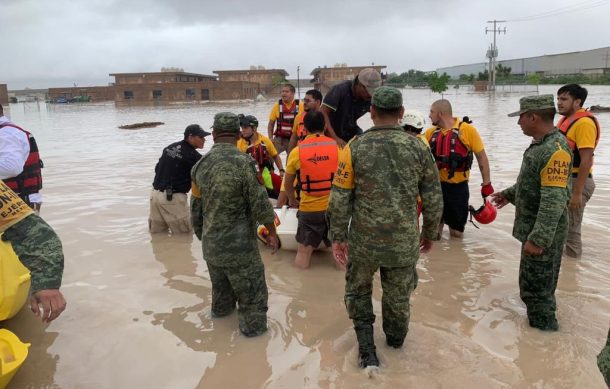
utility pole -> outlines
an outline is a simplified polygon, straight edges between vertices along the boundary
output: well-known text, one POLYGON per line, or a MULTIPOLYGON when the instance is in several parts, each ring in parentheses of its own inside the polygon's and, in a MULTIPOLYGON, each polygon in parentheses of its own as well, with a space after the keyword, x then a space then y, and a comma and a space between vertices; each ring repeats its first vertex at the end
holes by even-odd
POLYGON ((498 26, 499 23, 506 23, 506 21, 498 20, 487 21, 488 24, 493 24, 493 29, 488 29, 486 26, 485 33, 493 33, 493 43, 490 47, 487 52, 487 58, 489 58, 489 90, 495 90, 496 78, 496 60, 498 53, 496 42, 496 35, 502 33, 506 34, 506 27, 500 29, 498 26))

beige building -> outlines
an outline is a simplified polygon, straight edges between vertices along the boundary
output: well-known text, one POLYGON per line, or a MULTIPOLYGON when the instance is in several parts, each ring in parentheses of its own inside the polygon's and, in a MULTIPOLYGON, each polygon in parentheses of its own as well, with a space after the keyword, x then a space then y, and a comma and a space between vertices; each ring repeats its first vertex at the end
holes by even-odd
POLYGON ((345 80, 353 80, 363 68, 374 68, 382 74, 382 79, 387 78, 381 71, 386 68, 386 66, 380 65, 373 65, 369 66, 352 66, 330 67, 320 67, 316 68, 310 73, 314 78, 310 81, 314 86, 314 88, 320 90, 324 95, 333 86, 345 80))
POLYGON ((272 91, 273 88, 285 81, 288 74, 284 69, 251 69, 247 70, 217 70, 212 72, 218 75, 219 81, 237 81, 259 83, 259 88, 258 92, 268 93, 272 91))
POLYGON ((8 105, 9 101, 8 94, 7 84, 0 84, 0 104, 4 105, 2 106, 8 105))
POLYGON ((136 73, 114 73, 109 75, 115 77, 115 90, 114 99, 116 103, 136 103, 202 101, 239 100, 246 99, 253 99, 258 91, 259 83, 240 81, 219 81, 216 76, 173 71, 171 72, 136 73))

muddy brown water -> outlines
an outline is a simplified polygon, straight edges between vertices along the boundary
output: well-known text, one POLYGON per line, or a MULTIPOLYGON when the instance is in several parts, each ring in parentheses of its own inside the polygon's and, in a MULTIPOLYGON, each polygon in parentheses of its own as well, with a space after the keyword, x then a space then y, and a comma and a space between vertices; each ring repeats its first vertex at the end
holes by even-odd
MULTIPOLYGON (((375 283, 374 305, 378 318, 374 329, 382 371, 371 380, 356 366, 357 348, 354 334, 343 304, 344 276, 333 267, 329 253, 315 254, 311 270, 300 271, 290 266, 294 253, 282 252, 273 256, 262 250, 269 290, 269 332, 251 340, 239 334, 236 315, 214 320, 210 315, 211 286, 198 239, 159 234, 151 237, 147 230, 148 197, 155 164, 163 146, 181 138, 184 127, 194 122, 209 127, 215 113, 224 110, 257 115, 264 133, 271 102, 150 107, 116 107, 112 104, 62 105, 12 104, 8 116, 36 134, 45 164, 43 216, 62 237, 66 258, 62 290, 69 304, 62 317, 45 327, 26 309, 2 324, 31 345, 28 359, 13 380, 9 388, 379 388, 605 388, 594 359, 604 343, 610 321, 610 266, 608 262, 610 221, 610 142, 603 136, 596 154, 596 191, 586 211, 583 228, 584 254, 581 260, 564 259, 557 291, 559 333, 544 333, 529 327, 518 291, 519 243, 511 237, 513 207, 503 209, 494 223, 477 229, 468 225, 464 241, 450 240, 447 235, 419 260, 420 283, 413 296, 410 331, 404 347, 398 351, 385 346, 381 325, 379 279, 375 283), (166 125, 142 130, 119 130, 118 125, 145 121, 163 121, 166 125)), ((497 190, 512 184, 518 173, 522 154, 529 141, 507 113, 517 109, 520 93, 490 95, 451 90, 446 96, 452 101, 457 115, 469 115, 482 134, 491 163, 492 181, 497 190)), ((426 90, 405 90, 405 106, 426 112, 438 95, 426 90)), ((591 87, 587 105, 610 105, 610 87, 591 87)), ((478 205, 479 173, 474 166, 471 204, 478 205)), ((610 114, 598 114, 603 128, 610 128, 610 114)), ((540 93, 555 93, 556 86, 543 86, 540 93)))

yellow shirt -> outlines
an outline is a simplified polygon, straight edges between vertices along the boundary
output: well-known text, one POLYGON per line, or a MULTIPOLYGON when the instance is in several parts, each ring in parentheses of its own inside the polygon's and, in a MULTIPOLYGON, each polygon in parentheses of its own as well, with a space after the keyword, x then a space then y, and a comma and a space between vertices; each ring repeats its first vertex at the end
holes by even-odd
POLYGON ((15 192, 14 192, 2 181, 0 179, 0 232, 4 232, 9 228, 22 220, 34 212, 15 192))
MULTIPOLYGON (((324 211, 328 208, 329 196, 331 195, 317 196, 313 196, 301 190, 300 195, 301 197, 298 210, 306 212, 319 212, 324 211)), ((299 147, 295 147, 288 157, 286 169, 286 173, 297 175, 297 172, 300 168, 300 158, 299 147)), ((313 136, 316 135, 308 135, 306 139, 313 136)))
MULTIPOLYGON (((578 120, 571 126, 566 135, 569 141, 574 142, 579 150, 589 148, 595 149, 597 145, 597 130, 594 122, 591 118, 585 117, 578 120)), ((572 173, 578 173, 580 167, 572 167, 572 173)), ((586 110, 582 108, 576 112, 583 112, 586 110)), ((591 168, 590 172, 592 172, 591 168)))
MULTIPOLYGON (((280 110, 279 109, 279 102, 276 102, 272 108, 272 109, 269 116, 269 121, 276 121, 279 117, 280 110)), ((304 108, 302 100, 299 100, 298 110, 298 114, 299 113, 303 112, 304 108)), ((289 105, 284 105, 285 107, 289 107, 293 104, 292 100, 289 105)))
POLYGON ((299 125, 303 122, 306 112, 304 111, 300 112, 299 113, 296 117, 293 124, 292 133, 298 135, 298 131, 299 125))
MULTIPOLYGON (((484 145, 478 132, 474 126, 464 122, 460 127, 459 138, 465 146, 475 154, 484 150, 484 145)), ((451 179, 448 179, 449 173, 449 169, 445 168, 439 170, 440 182, 459 183, 469 180, 470 171, 460 172, 456 171, 451 179)), ((426 139, 429 143, 436 128, 437 127, 428 128, 424 134, 426 139)), ((460 120, 456 118, 452 128, 458 128, 460 120)), ((452 129, 446 129, 442 128, 442 135, 446 135, 452 129)))
MULTIPOLYGON (((277 157, 278 153, 276 148, 268 137, 262 134, 257 132, 257 140, 252 145, 257 145, 262 142, 264 143, 271 158, 277 157)), ((245 154, 247 149, 250 145, 246 139, 240 138, 237 143, 237 149, 245 154)))

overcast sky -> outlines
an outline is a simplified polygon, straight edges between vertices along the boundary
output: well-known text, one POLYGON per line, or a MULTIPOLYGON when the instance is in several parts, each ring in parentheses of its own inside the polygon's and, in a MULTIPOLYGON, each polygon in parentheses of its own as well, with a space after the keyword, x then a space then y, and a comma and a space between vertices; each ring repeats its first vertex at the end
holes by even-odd
POLYGON ((610 16, 610 1, 526 0, 349 0, 304 1, 250 0, 91 0, 83 1, 61 0, 0 0, 0 33, 2 37, 3 57, 0 61, 0 83, 7 83, 10 89, 79 85, 105 85, 113 80, 108 73, 158 71, 163 67, 179 67, 189 72, 212 74, 212 70, 248 68, 251 64, 284 69, 295 79, 299 65, 301 78, 310 78, 309 74, 314 67, 346 62, 350 65, 387 65, 387 71, 400 73, 409 69, 433 70, 438 67, 481 62, 494 35, 484 33, 489 19, 506 20, 507 34, 498 36, 499 60, 590 49, 610 46, 608 23, 610 16))

